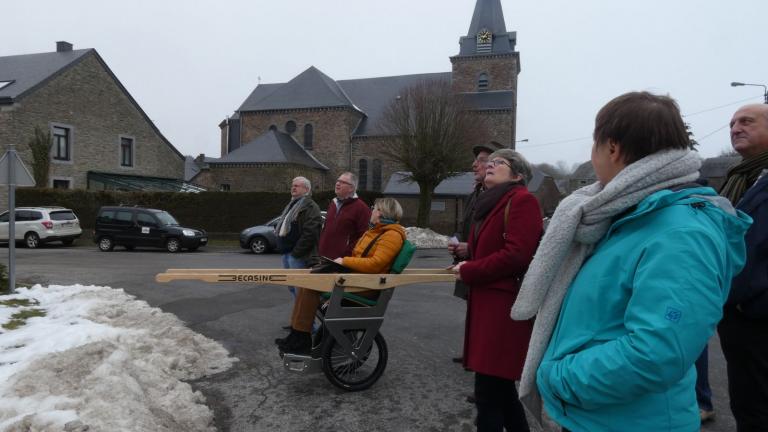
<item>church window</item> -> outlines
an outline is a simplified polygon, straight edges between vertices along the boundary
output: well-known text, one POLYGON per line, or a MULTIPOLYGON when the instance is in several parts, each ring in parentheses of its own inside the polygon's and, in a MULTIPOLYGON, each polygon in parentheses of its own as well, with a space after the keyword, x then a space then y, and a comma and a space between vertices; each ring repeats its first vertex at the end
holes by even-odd
POLYGON ((373 159, 372 176, 372 190, 377 192, 381 192, 382 188, 382 162, 378 159, 373 159))
POLYGON ((291 120, 290 120, 286 122, 285 127, 285 131, 289 134, 293 134, 296 130, 296 125, 295 121, 291 120))
POLYGON ((358 165, 358 188, 362 190, 367 190, 368 170, 368 162, 364 159, 360 159, 358 165))
POLYGON ((306 124, 304 127, 304 145, 305 149, 310 149, 310 151, 313 147, 313 126, 310 124, 306 124))
POLYGON ((484 72, 479 75, 478 80, 478 91, 487 91, 489 86, 489 81, 488 74, 484 72))

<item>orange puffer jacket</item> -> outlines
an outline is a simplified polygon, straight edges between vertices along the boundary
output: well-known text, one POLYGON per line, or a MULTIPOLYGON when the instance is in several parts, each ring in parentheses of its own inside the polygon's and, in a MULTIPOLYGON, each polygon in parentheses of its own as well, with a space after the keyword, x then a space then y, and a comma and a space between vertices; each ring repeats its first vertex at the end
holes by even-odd
POLYGON ((398 224, 378 224, 364 233, 353 249, 353 256, 343 257, 343 265, 355 272, 364 273, 387 273, 399 253, 406 238, 406 234, 404 228, 398 224), (366 257, 361 256, 370 243, 382 232, 384 233, 378 239, 371 248, 366 257))

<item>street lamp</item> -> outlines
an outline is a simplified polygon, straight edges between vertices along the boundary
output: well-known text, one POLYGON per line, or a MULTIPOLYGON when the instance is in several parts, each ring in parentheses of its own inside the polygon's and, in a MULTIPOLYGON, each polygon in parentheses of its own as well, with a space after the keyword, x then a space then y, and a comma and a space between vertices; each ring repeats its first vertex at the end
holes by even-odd
POLYGON ((768 105, 768 86, 761 84, 756 84, 737 82, 731 82, 730 86, 734 87, 741 86, 754 86, 763 87, 764 91, 764 103, 768 105))

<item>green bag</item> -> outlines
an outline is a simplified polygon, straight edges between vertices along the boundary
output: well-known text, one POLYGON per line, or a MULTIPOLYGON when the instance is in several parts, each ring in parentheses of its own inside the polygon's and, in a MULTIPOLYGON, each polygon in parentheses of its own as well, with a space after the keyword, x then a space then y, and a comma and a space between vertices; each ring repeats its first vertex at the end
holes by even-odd
POLYGON ((400 274, 407 266, 411 260, 415 251, 416 251, 417 247, 407 240, 405 240, 401 249, 399 253, 395 259, 391 268, 390 273, 400 274))

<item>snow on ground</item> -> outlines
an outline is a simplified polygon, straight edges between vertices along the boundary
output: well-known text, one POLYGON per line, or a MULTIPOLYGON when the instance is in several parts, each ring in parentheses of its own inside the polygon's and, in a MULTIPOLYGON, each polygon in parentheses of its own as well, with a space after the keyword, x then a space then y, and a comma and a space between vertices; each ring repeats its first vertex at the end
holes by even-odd
POLYGON ((411 227, 405 227, 407 239, 419 249, 428 248, 447 248, 448 241, 449 237, 437 233, 427 228, 411 227))
POLYGON ((14 330, 0 329, 0 431, 168 431, 213 431, 213 414, 205 404, 204 397, 184 382, 228 369, 234 361, 220 344, 188 329, 175 317, 134 298, 117 289, 94 286, 37 286, 19 289, 17 294, 0 297, 0 301, 28 299, 37 304, 24 307, 0 306, 0 324, 7 323, 12 313, 32 308, 45 310, 45 316, 29 318, 25 324, 14 330))

